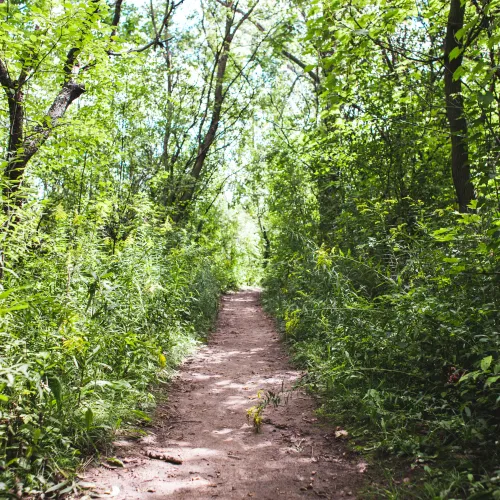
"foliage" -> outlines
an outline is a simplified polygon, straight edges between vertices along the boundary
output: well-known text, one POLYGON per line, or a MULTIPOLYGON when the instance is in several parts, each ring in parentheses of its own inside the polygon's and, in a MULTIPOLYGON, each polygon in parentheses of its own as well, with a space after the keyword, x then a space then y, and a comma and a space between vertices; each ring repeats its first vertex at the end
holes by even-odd
POLYGON ((212 163, 189 208, 189 216, 174 223, 176 209, 169 198, 175 179, 183 179, 199 140, 190 134, 194 126, 204 128, 202 113, 214 105, 201 83, 214 65, 208 45, 189 49, 193 33, 204 34, 217 44, 217 29, 225 16, 212 14, 209 28, 197 18, 192 26, 178 29, 170 18, 164 20, 170 45, 167 51, 165 40, 147 44, 156 34, 152 16, 123 3, 120 26, 112 26, 113 10, 103 2, 77 3, 36 1, 0 3, 3 24, 0 36, 0 67, 2 91, 5 96, 0 112, 2 125, 1 150, 6 175, 2 182, 0 307, 0 495, 65 494, 73 488, 72 476, 80 460, 98 451, 115 436, 147 422, 154 400, 154 386, 167 380, 181 359, 208 335, 217 313, 220 294, 246 278, 238 260, 245 260, 250 247, 238 243, 239 224, 220 200, 224 167, 217 171, 217 152, 206 160, 212 163), (73 79, 85 93, 54 121, 47 118, 47 111, 73 79), (26 145, 41 138, 28 164, 17 170, 26 145), (23 112, 23 125, 12 147, 15 114, 23 112), (169 49, 175 52, 176 69, 164 58, 169 49), (189 81, 178 76, 188 71, 195 75, 189 81), (13 196, 12 180, 22 170, 13 196), (169 88, 173 74, 178 84, 169 88), (192 123, 194 109, 200 120, 192 123), (18 95, 11 99, 11 86, 18 95))
MULTIPOLYGON (((407 458, 422 474, 405 486, 403 494, 432 497, 498 497, 500 369, 498 329, 499 218, 499 17, 499 1, 429 0, 228 2, 211 0, 194 5, 172 0, 154 1, 142 10, 127 2, 1 1, 0 55, 2 188, 0 286, 0 478, 1 488, 13 494, 68 491, 78 458, 98 448, 126 425, 146 419, 154 383, 165 379, 182 356, 207 334, 217 311, 219 293, 225 289, 259 281, 264 266, 265 303, 279 321, 298 361, 308 370, 308 386, 323 396, 323 412, 350 422, 361 450, 407 458)), ((248 413, 258 428, 271 394, 248 413)), ((382 495, 400 494, 389 485, 382 495)))
MULTIPOLYGON (((413 457, 420 465, 436 459, 449 460, 459 453, 464 461, 462 466, 476 475, 491 461, 495 463, 495 444, 499 429, 498 415, 500 371, 496 315, 498 299, 495 271, 499 260, 491 255, 491 248, 497 246, 496 238, 487 239, 475 237, 479 226, 495 228, 499 220, 488 221, 478 216, 459 216, 463 224, 453 231, 430 231, 423 217, 417 221, 418 229, 410 238, 405 228, 392 231, 385 241, 372 241, 371 246, 357 247, 358 255, 338 249, 328 250, 305 240, 300 253, 282 254, 270 264, 265 301, 282 322, 286 338, 292 342, 296 359, 309 370, 309 386, 322 393, 326 400, 324 411, 355 422, 364 449, 391 452, 413 457), (388 264, 376 263, 372 253, 377 247, 384 248, 388 264), (470 285, 479 292, 470 298, 470 285)), ((364 212, 374 227, 386 211, 378 206, 364 212)))
POLYGON ((449 169, 452 146, 446 115, 442 49, 450 2, 356 2, 319 1, 300 5, 307 10, 304 50, 317 61, 305 68, 318 70, 319 86, 308 91, 320 99, 316 120, 306 119, 310 103, 277 89, 275 98, 289 103, 289 112, 279 116, 267 142, 266 171, 251 174, 263 178, 268 189, 265 218, 272 250, 264 281, 266 307, 277 317, 297 362, 308 372, 308 386, 322 396, 322 413, 349 423, 359 450, 381 457, 395 455, 412 464, 414 480, 396 487, 404 495, 429 498, 498 498, 500 371, 498 327, 498 241, 497 144, 493 138, 498 131, 496 78, 491 65, 498 59, 488 49, 498 32, 498 24, 489 17, 498 5, 484 1, 485 11, 465 3, 465 26, 455 38, 464 40, 462 71, 453 77, 463 79, 463 106, 470 132, 466 138, 476 198, 463 213, 455 213, 458 186, 449 169))
POLYGON ((210 241, 212 246, 193 244, 191 230, 179 231, 160 223, 145 199, 137 199, 132 208, 139 214, 137 221, 118 253, 110 253, 99 232, 92 228, 94 221, 80 219, 75 227, 75 218, 59 207, 45 223, 52 227, 50 232, 35 230, 41 207, 35 205, 25 210, 22 223, 17 227, 25 233, 10 241, 10 248, 18 249, 16 272, 9 273, 4 281, 6 287, 2 295, 2 346, 0 372, 1 404, 0 442, 3 489, 31 493, 61 479, 64 471, 75 466, 78 457, 97 448, 129 423, 147 419, 145 412, 155 403, 150 385, 167 379, 172 370, 206 333, 211 326, 218 308, 219 293, 232 281, 229 257, 217 241, 210 241), (31 246, 22 248, 28 240, 31 246))

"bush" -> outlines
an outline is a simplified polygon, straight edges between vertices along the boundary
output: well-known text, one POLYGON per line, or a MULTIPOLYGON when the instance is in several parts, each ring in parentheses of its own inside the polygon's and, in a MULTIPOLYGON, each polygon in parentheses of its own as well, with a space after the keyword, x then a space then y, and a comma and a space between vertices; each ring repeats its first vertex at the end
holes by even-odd
POLYGON ((440 225, 428 226, 429 214, 422 213, 411 228, 404 224, 393 225, 385 232, 379 228, 385 212, 383 204, 363 207, 363 217, 358 217, 360 207, 350 219, 344 213, 344 224, 351 226, 349 248, 326 248, 295 234, 293 247, 284 243, 291 241, 290 235, 278 236, 280 249, 267 269, 265 300, 267 308, 278 318, 297 361, 308 370, 308 386, 323 396, 323 413, 350 423, 361 449, 404 456, 431 474, 435 463, 442 467, 456 467, 460 480, 451 477, 438 482, 440 491, 449 490, 447 494, 499 494, 495 470, 498 464, 500 421, 500 350, 497 277, 499 270, 497 229, 500 219, 478 213, 465 215, 441 214, 440 225), (361 234, 357 242, 352 234, 361 234))
POLYGON ((1 349, 0 370, 0 491, 28 494, 59 486, 59 493, 71 486, 71 474, 82 457, 97 450, 125 427, 148 420, 147 411, 154 405, 153 386, 168 379, 173 369, 207 333, 216 318, 220 293, 232 282, 232 263, 216 237, 210 244, 195 243, 196 236, 190 228, 175 229, 159 220, 144 200, 137 200, 134 208, 136 216, 126 238, 114 243, 101 236, 106 214, 93 219, 75 218, 60 206, 45 221, 42 229, 36 227, 40 207, 33 206, 25 210, 22 219, 10 236, 6 262, 11 265, 4 275, 4 290, 0 295, 1 349))

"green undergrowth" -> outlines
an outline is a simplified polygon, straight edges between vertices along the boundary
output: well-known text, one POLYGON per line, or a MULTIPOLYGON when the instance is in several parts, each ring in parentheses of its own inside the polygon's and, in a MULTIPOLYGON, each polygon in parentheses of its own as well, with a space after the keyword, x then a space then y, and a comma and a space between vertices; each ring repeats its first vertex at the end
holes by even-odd
POLYGON ((393 456, 408 469, 408 476, 377 492, 386 498, 500 498, 500 370, 498 322, 498 216, 441 214, 440 226, 429 227, 425 212, 411 228, 403 224, 386 231, 379 226, 384 223, 383 206, 372 206, 344 221, 346 230, 351 223, 350 241, 356 240, 353 231, 365 227, 356 247, 344 249, 319 246, 304 236, 288 231, 277 233, 281 246, 266 270, 264 305, 278 320, 291 347, 295 361, 308 372, 306 386, 322 397, 321 413, 348 427, 355 449, 372 456, 374 463, 390 465, 393 456))
POLYGON ((98 451, 115 436, 145 421, 155 403, 154 386, 167 380, 182 358, 206 337, 216 317, 221 292, 234 285, 234 261, 230 258, 232 237, 226 228, 209 227, 211 241, 187 228, 175 229, 159 220, 143 201, 135 206, 142 211, 127 235, 112 252, 112 243, 102 237, 95 220, 77 220, 59 206, 42 231, 36 225, 36 211, 27 210, 19 227, 23 234, 13 234, 6 261, 16 270, 6 274, 0 300, 0 497, 35 496, 44 491, 47 496, 60 494, 72 489, 73 474, 81 459, 98 451), (40 233, 51 234, 49 244, 40 233))

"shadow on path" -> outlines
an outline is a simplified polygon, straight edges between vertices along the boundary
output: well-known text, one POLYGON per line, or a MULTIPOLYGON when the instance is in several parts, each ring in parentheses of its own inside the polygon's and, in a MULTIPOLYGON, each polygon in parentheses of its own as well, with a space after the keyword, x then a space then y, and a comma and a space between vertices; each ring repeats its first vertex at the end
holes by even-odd
POLYGON ((85 480, 96 484, 95 494, 102 498, 159 500, 164 498, 187 499, 211 498, 230 499, 291 499, 307 497, 338 498, 354 498, 356 486, 361 483, 366 465, 348 453, 342 443, 335 439, 334 428, 319 423, 314 416, 314 401, 302 391, 294 391, 286 406, 266 409, 261 432, 257 434, 247 421, 246 410, 256 404, 258 390, 280 391, 282 384, 289 388, 301 374, 291 368, 272 321, 264 314, 259 303, 259 292, 243 291, 224 296, 215 334, 211 336, 209 344, 184 363, 169 390, 169 401, 157 408, 152 433, 138 441, 120 441, 115 444, 115 452, 125 463, 125 467, 112 470, 101 467, 87 471, 85 480), (182 465, 177 465, 145 457, 144 451, 151 451, 182 459, 182 465))

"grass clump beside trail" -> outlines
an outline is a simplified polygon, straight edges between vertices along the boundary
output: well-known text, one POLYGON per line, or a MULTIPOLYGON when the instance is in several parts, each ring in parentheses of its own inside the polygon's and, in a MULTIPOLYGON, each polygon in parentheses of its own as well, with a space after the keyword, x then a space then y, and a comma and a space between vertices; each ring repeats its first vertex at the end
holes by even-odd
POLYGON ((173 230, 138 205, 143 212, 113 255, 91 221, 82 221, 83 226, 76 227, 61 207, 47 222, 46 233, 51 235, 50 244, 40 239, 35 249, 23 246, 24 238, 33 241, 41 232, 34 229, 36 210, 26 211, 22 226, 25 231, 23 238, 11 240, 11 247, 18 247, 9 257, 16 260, 16 271, 4 276, 4 290, 0 295, 0 496, 33 495, 42 492, 58 494, 73 490, 73 473, 82 458, 93 453, 123 429, 148 419, 147 414, 154 404, 151 386, 167 379, 175 366, 207 333, 217 315, 220 292, 233 284, 234 262, 230 260, 231 233, 208 227, 214 237, 210 244, 198 236, 198 243, 190 230, 173 230))
MULTIPOLYGON (((370 218, 374 238, 371 246, 360 245, 350 250, 320 246, 288 229, 277 234, 282 244, 280 250, 267 269, 265 301, 268 310, 277 317, 298 363, 308 371, 307 385, 322 396, 321 413, 348 427, 356 449, 372 455, 377 464, 381 458, 398 457, 397 468, 405 475, 387 487, 380 487, 376 494, 386 497, 423 498, 500 498, 499 436, 500 432, 500 376, 498 307, 499 301, 496 227, 499 220, 475 215, 452 215, 440 222, 447 225, 443 231, 426 225, 425 216, 420 217, 411 235, 405 226, 376 241, 383 207, 373 206, 363 218, 370 218)), ((370 225, 359 215, 349 223, 370 225)))

